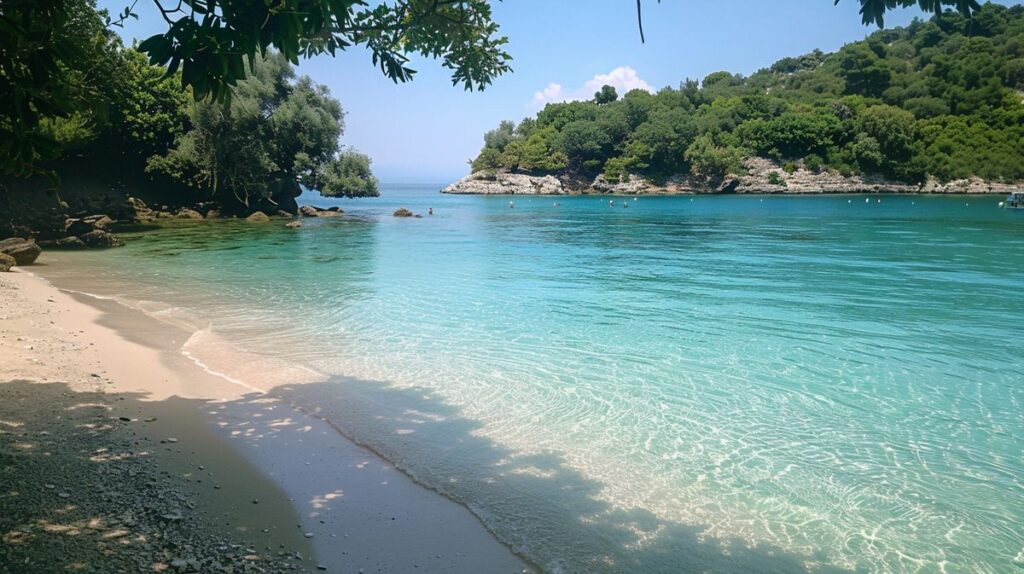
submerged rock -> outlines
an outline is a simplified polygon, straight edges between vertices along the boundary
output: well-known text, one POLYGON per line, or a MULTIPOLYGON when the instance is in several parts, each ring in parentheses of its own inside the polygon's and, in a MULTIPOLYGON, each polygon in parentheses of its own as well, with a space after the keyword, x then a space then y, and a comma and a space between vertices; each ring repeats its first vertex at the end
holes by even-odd
POLYGON ((304 205, 299 208, 299 213, 304 217, 331 217, 336 216, 343 212, 340 208, 336 207, 326 208, 328 209, 319 208, 314 206, 304 205))
POLYGON ((87 246, 93 248, 106 248, 119 247, 124 245, 123 241, 112 234, 102 230, 97 229, 82 235, 78 238, 87 246))
POLYGON ((255 212, 247 217, 246 216, 246 221, 253 223, 270 223, 270 218, 265 213, 259 212, 255 212))
POLYGON ((298 228, 302 227, 302 223, 299 221, 292 221, 285 224, 285 227, 290 228, 298 228))
POLYGON ((405 208, 400 208, 393 213, 393 217, 412 217, 414 216, 413 212, 405 208))
POLYGON ((16 260, 11 256, 0 252, 0 272, 8 272, 12 267, 16 265, 16 260))
POLYGON ((38 257, 43 250, 32 239, 14 238, 10 238, 0 241, 0 252, 12 257, 18 266, 31 265, 38 257))

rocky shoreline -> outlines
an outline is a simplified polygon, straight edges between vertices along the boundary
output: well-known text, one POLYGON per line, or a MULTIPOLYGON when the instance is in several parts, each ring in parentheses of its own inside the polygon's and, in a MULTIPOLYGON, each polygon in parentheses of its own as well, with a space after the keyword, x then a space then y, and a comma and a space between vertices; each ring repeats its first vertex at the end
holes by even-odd
POLYGON ((813 171, 802 165, 791 164, 787 167, 773 160, 762 158, 748 158, 744 163, 747 174, 740 176, 729 176, 714 185, 688 175, 676 176, 659 185, 638 175, 629 175, 624 181, 609 182, 601 174, 591 182, 581 182, 577 179, 504 172, 475 172, 440 190, 446 194, 508 195, 568 195, 591 194, 628 195, 759 194, 862 194, 867 193, 906 194, 1005 194, 1024 188, 1024 182, 1010 184, 974 178, 943 183, 933 179, 919 185, 890 180, 877 176, 863 175, 844 175, 829 171, 813 171))

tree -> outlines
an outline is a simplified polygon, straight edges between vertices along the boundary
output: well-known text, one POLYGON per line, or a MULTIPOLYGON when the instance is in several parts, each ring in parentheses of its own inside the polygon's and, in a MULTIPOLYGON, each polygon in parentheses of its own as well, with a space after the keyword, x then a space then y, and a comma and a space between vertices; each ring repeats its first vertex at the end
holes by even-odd
POLYGON ((230 106, 207 100, 194 103, 190 112, 191 127, 167 154, 149 159, 149 172, 164 174, 196 189, 201 196, 218 200, 227 212, 282 209, 295 212, 295 199, 300 193, 300 184, 333 196, 377 195, 376 181, 370 176, 369 159, 351 151, 340 153, 338 141, 344 129, 344 115, 339 102, 331 97, 326 87, 315 85, 308 77, 294 78, 294 71, 282 54, 255 61, 248 71, 248 78, 238 83, 230 106))
POLYGON ((516 127, 514 122, 506 120, 500 122, 499 127, 484 134, 484 148, 496 150, 498 152, 503 151, 507 145, 514 137, 516 127))
MULTIPOLYGON (((255 59, 276 50, 295 65, 299 58, 325 53, 334 54, 357 45, 370 51, 373 64, 396 83, 411 80, 415 72, 408 64, 415 55, 442 60, 442 65, 452 71, 452 83, 470 89, 483 89, 498 76, 509 71, 511 56, 503 50, 509 40, 499 34, 488 0, 394 0, 390 3, 371 3, 340 0, 184 0, 173 6, 165 0, 153 0, 168 29, 147 39, 139 47, 155 65, 166 66, 198 100, 210 96, 226 102, 255 59)), ((44 117, 71 118, 82 129, 89 123, 71 116, 92 110, 89 100, 77 97, 67 85, 67 71, 90 71, 84 40, 98 19, 93 0, 4 0, 0 20, 0 174, 24 176, 47 171, 38 164, 59 154, 60 146, 51 133, 38 129, 44 117)), ((966 17, 980 9, 976 0, 860 0, 863 21, 881 26, 887 9, 918 4, 922 9, 940 12, 946 6, 954 6, 966 17)), ((136 16, 133 10, 139 0, 135 1, 114 19, 103 13, 108 29, 136 16)), ((1001 29, 1001 19, 994 16, 984 23, 985 31, 1001 29)), ((638 23, 643 41, 641 0, 637 0, 638 23)))
POLYGON ((59 156, 62 142, 91 136, 93 127, 106 122, 108 81, 115 66, 117 39, 104 28, 103 21, 94 9, 94 0, 5 0, 0 12, 0 149, 0 173, 24 177, 46 172, 37 165, 40 160, 51 160, 59 156))
POLYGON ((603 85, 599 91, 594 94, 594 102, 599 105, 606 104, 617 101, 618 99, 618 95, 615 88, 609 85, 603 85))
POLYGON ((875 97, 881 96, 884 91, 889 87, 892 73, 888 64, 866 45, 862 43, 845 46, 839 53, 840 75, 846 80, 846 93, 875 97))
POLYGON ((709 135, 702 135, 695 139, 685 152, 685 160, 690 164, 693 175, 700 177, 711 183, 720 182, 726 175, 742 173, 743 167, 742 161, 743 155, 740 150, 732 147, 717 145, 709 135))

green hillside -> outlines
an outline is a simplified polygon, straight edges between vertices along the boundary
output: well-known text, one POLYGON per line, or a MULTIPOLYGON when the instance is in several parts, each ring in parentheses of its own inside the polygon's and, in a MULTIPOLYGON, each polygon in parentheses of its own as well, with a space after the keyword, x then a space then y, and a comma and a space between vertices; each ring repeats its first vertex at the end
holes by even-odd
POLYGON ((990 180, 1019 181, 1024 177, 1024 7, 987 4, 970 20, 952 11, 900 28, 881 30, 834 53, 815 52, 781 60, 749 77, 718 71, 699 81, 686 79, 676 88, 666 88, 654 94, 635 89, 620 98, 607 86, 590 101, 549 104, 535 116, 519 123, 505 122, 485 136, 485 145, 473 163, 473 171, 503 169, 527 173, 593 177, 601 173, 613 182, 632 172, 659 181, 678 174, 692 174, 711 183, 743 171, 743 158, 757 155, 782 161, 788 170, 800 164, 812 170, 829 169, 845 174, 878 174, 913 183, 932 177, 944 181, 975 176, 990 180))

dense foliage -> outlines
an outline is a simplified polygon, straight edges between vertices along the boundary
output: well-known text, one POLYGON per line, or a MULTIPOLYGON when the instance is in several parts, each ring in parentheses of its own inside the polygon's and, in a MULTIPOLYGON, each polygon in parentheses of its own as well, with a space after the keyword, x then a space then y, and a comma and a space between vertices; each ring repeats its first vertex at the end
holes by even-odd
MULTIPOLYGON (((56 175, 76 174, 85 167, 93 171, 107 170, 120 179, 144 180, 147 174, 181 190, 181 203, 215 199, 229 212, 273 208, 280 198, 290 204, 302 185, 335 196, 377 195, 376 181, 370 172, 368 158, 338 145, 344 127, 342 107, 323 86, 315 85, 308 77, 296 78, 291 64, 280 53, 257 59, 246 68, 247 79, 237 82, 231 101, 196 100, 190 88, 182 86, 180 74, 149 63, 145 55, 133 48, 125 48, 105 24, 105 15, 95 9, 93 0, 61 0, 67 21, 51 41, 60 43, 65 57, 56 61, 51 92, 39 94, 33 108, 38 113, 30 130, 2 142, 14 174, 29 175, 44 170, 56 175), (25 148, 23 141, 35 142, 25 148)), ((5 129, 27 129, 25 123, 4 124, 5 129)))
POLYGON ((658 179, 686 173, 713 182, 742 171, 743 158, 753 156, 776 158, 792 168, 799 163, 813 170, 828 168, 844 173, 876 173, 915 183, 931 176, 944 181, 972 176, 1015 181, 1024 179, 1024 7, 985 4, 969 19, 951 10, 905 27, 876 32, 864 41, 848 44, 835 54, 816 52, 782 60, 747 77, 723 72, 712 73, 700 82, 688 79, 677 88, 666 88, 654 94, 636 89, 615 100, 613 89, 599 91, 594 100, 549 104, 534 117, 515 124, 507 121, 485 136, 485 146, 472 164, 473 170, 502 169, 538 173, 562 172, 591 177, 601 172, 613 182, 632 172, 658 179))
POLYGON ((244 80, 237 84, 229 107, 207 99, 189 105, 188 128, 163 155, 154 155, 146 160, 149 173, 161 173, 209 194, 221 204, 230 208, 249 210, 254 207, 253 200, 277 205, 283 200, 290 204, 283 207, 293 210, 290 199, 300 194, 300 184, 322 191, 325 195, 342 196, 377 195, 376 181, 370 172, 368 158, 352 152, 341 152, 338 141, 343 131, 344 115, 339 102, 330 97, 327 87, 316 85, 306 76, 295 80, 293 69, 283 56, 277 54, 255 62, 244 80))
MULTIPOLYGON (((198 99, 230 100, 234 87, 247 77, 251 63, 275 52, 294 64, 304 57, 364 46, 385 75, 395 81, 409 81, 416 72, 408 66, 413 55, 439 59, 452 73, 452 81, 469 89, 480 89, 509 69, 504 37, 498 36, 488 0, 399 0, 372 4, 349 0, 185 0, 175 3, 152 0, 167 25, 166 31, 146 39, 138 48, 155 64, 167 69, 186 92, 198 99)), ((41 125, 51 117, 72 118, 77 114, 90 114, 96 94, 82 93, 80 84, 96 80, 97 51, 115 39, 107 30, 133 16, 138 0, 128 1, 116 20, 96 11, 90 0, 3 0, 0 13, 0 174, 22 176, 51 172, 41 165, 59 154, 61 146, 41 125)))

